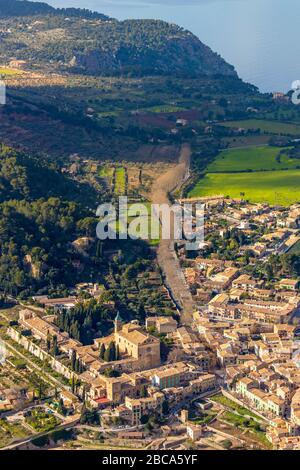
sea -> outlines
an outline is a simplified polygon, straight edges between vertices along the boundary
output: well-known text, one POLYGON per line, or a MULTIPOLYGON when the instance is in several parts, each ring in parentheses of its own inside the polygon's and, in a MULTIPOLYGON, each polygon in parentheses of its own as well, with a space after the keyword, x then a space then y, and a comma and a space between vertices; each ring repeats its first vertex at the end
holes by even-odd
POLYGON ((144 18, 160 19, 177 24, 193 32, 199 39, 221 55, 228 62, 234 65, 239 75, 242 79, 255 85, 263 92, 288 91, 295 80, 300 80, 300 0, 294 0, 48 0, 49 4, 58 7, 66 7, 73 6, 92 9, 103 13, 120 20, 131 18, 144 18))

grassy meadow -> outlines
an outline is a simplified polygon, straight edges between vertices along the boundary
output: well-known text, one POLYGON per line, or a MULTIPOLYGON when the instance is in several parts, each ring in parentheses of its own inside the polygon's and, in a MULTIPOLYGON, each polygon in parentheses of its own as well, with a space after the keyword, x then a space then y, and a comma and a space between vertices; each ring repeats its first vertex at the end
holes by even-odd
POLYGON ((290 158, 287 153, 280 154, 284 148, 268 146, 261 146, 257 147, 250 147, 230 149, 221 152, 213 162, 208 165, 206 175, 200 180, 196 184, 189 194, 190 197, 202 197, 216 195, 222 195, 235 198, 243 198, 255 203, 266 202, 272 205, 279 204, 286 206, 300 201, 300 160, 290 158))
POLYGON ((235 128, 243 128, 248 130, 253 129, 259 129, 263 132, 275 134, 279 134, 295 136, 300 136, 300 124, 286 123, 277 121, 252 119, 248 119, 250 120, 230 121, 222 123, 222 126, 226 127, 235 128))
POLYGON ((143 111, 145 111, 155 113, 172 113, 179 112, 185 110, 185 109, 186 108, 173 105, 163 104, 165 105, 151 106, 153 107, 144 108, 143 111))
POLYGON ((266 171, 247 173, 207 173, 195 186, 189 194, 189 197, 202 197, 222 194, 234 198, 243 198, 255 203, 266 202, 272 205, 279 204, 287 206, 300 201, 300 170, 291 170, 287 171, 266 171))
POLYGON ((300 160, 292 159, 285 155, 281 155, 278 161, 278 157, 282 149, 277 147, 270 147, 267 146, 263 147, 257 147, 241 149, 232 149, 221 152, 217 159, 206 168, 209 173, 216 172, 232 172, 252 170, 253 171, 266 170, 270 171, 274 170, 293 169, 300 168, 300 160))
POLYGON ((114 191, 116 195, 124 195, 126 192, 126 172, 125 168, 121 167, 119 168, 117 168, 115 172, 115 186, 114 191))
POLYGON ((6 76, 11 76, 18 75, 22 74, 22 72, 17 70, 6 68, 1 68, 0 66, 0 77, 1 75, 6 76))

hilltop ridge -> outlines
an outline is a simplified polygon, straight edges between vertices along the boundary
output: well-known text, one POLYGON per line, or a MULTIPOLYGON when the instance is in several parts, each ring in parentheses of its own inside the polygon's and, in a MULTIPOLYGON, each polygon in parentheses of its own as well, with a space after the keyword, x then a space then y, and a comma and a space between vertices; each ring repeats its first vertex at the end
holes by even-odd
POLYGON ((73 9, 56 9, 44 3, 14 0, 0 0, 0 13, 1 23, 0 62, 9 63, 11 59, 25 60, 30 67, 42 67, 57 71, 93 75, 135 76, 158 75, 188 76, 194 77, 205 75, 237 76, 234 68, 202 42, 192 33, 176 25, 157 20, 133 20, 119 21, 89 10, 73 9))
POLYGON ((45 15, 49 14, 54 15, 65 15, 77 17, 88 18, 109 19, 106 15, 86 9, 76 8, 55 8, 43 2, 31 2, 27 0, 0 0, 0 18, 26 16, 45 15))

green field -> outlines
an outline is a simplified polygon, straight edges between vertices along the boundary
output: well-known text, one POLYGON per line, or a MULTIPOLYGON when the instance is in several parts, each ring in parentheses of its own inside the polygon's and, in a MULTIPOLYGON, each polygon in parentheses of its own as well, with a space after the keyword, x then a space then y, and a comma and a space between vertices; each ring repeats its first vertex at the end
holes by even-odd
POLYGON ((258 423, 252 419, 246 419, 243 417, 231 412, 225 412, 221 419, 232 425, 237 428, 241 429, 244 433, 249 433, 248 436, 253 438, 268 448, 272 449, 272 446, 266 437, 266 433, 263 431, 258 423))
POLYGON ((204 178, 199 181, 189 194, 189 197, 202 197, 222 194, 234 198, 243 198, 255 203, 263 202, 267 202, 272 205, 279 204, 287 206, 300 201, 300 170, 291 170, 287 171, 276 171, 248 173, 207 173, 204 178))
POLYGON ((265 170, 300 169, 300 160, 292 159, 285 155, 280 156, 280 162, 276 160, 282 149, 277 147, 267 147, 257 147, 241 149, 232 149, 221 152, 217 159, 208 166, 207 170, 209 173, 216 172, 232 172, 252 170, 254 171, 265 170))
POLYGON ((114 174, 114 169, 115 168, 104 165, 106 166, 101 167, 99 171, 99 176, 102 178, 112 178, 114 174))
POLYGON ((116 195, 124 195, 126 191, 126 172, 125 168, 121 167, 119 168, 117 168, 115 172, 115 186, 114 191, 116 195))
POLYGON ((243 407, 232 400, 226 397, 221 393, 218 394, 211 397, 211 401, 218 403, 236 412, 240 415, 245 416, 250 416, 256 419, 257 420, 261 420, 261 418, 257 415, 251 411, 244 407, 243 407))
POLYGON ((143 109, 143 111, 146 111, 154 113, 171 113, 178 112, 184 110, 185 110, 185 108, 173 105, 170 105, 167 104, 163 105, 159 105, 146 108, 143 109))
POLYGON ((0 75, 19 75, 23 72, 19 71, 5 68, 0 68, 0 75))
POLYGON ((299 256, 300 254, 300 241, 298 241, 288 252, 288 254, 294 254, 299 256))
POLYGON ((300 124, 285 123, 276 121, 268 121, 253 119, 248 120, 234 121, 230 121, 221 123, 222 126, 234 128, 255 129, 259 129, 264 132, 272 133, 277 134, 283 134, 295 136, 300 136, 300 124))
MULTIPOLYGON (((147 242, 150 246, 155 247, 160 244, 161 231, 161 227, 158 223, 159 238, 151 238, 152 233, 151 232, 151 221, 152 223, 151 214, 151 203, 149 202, 141 201, 140 205, 141 204, 146 208, 148 216, 143 217, 142 213, 138 212, 136 213, 133 209, 133 205, 128 205, 127 218, 128 224, 127 229, 129 229, 129 224, 135 221, 138 219, 143 220, 143 227, 138 227, 138 235, 147 242), (147 231, 148 237, 146 239, 142 237, 143 230, 147 231), (131 209, 134 213, 130 212, 131 209)), ((120 219, 117 223, 117 232, 124 232, 126 228, 120 219)))
POLYGON ((26 428, 21 425, 21 423, 17 422, 13 423, 9 423, 6 419, 0 419, 0 448, 5 447, 5 446, 10 444, 11 443, 15 440, 23 439, 30 436, 31 432, 26 428))
POLYGON ((122 110, 116 110, 114 111, 106 111, 97 113, 98 116, 103 118, 108 117, 117 117, 121 111, 122 110))

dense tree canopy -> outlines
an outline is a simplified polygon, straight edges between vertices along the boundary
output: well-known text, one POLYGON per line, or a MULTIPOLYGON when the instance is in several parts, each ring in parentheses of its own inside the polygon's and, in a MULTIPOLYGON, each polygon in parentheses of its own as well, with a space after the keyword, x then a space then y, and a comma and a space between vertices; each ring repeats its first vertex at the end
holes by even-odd
MULTIPOLYGON (((237 77, 233 67, 227 63, 191 33, 173 24, 154 20, 135 20, 119 21, 111 19, 107 22, 104 16, 94 17, 91 12, 76 10, 47 11, 46 6, 32 6, 32 24, 30 30, 28 26, 31 4, 25 3, 29 7, 24 12, 25 18, 19 18, 20 2, 15 2, 16 16, 5 19, 6 26, 13 34, 3 35, 0 45, 0 57, 2 61, 12 56, 41 65, 55 67, 61 70, 68 68, 75 72, 85 73, 95 75, 134 75, 138 76, 153 75, 169 75, 174 74, 183 76, 220 75, 237 77), (82 21, 84 15, 86 20, 82 21)), ((13 8, 6 6, 6 12, 13 12, 13 8)))
POLYGON ((81 235, 86 235, 87 227, 82 221, 89 221, 89 230, 91 230, 91 222, 90 213, 83 203, 87 201, 87 188, 65 177, 54 164, 15 151, 2 145, 0 149, 0 280, 1 290, 6 294, 16 295, 23 292, 28 294, 32 291, 43 287, 49 288, 62 284, 67 286, 73 283, 77 275, 74 263, 78 256, 71 248, 71 242, 81 235))

